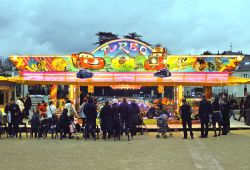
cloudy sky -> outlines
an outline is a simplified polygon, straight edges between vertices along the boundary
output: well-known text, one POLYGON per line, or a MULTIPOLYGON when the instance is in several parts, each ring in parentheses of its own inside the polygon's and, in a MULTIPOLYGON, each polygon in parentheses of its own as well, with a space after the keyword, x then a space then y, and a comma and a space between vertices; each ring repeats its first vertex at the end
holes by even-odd
POLYGON ((7 56, 11 54, 70 54, 82 51, 90 52, 97 47, 93 45, 97 40, 95 33, 102 31, 112 32, 121 36, 130 32, 136 32, 143 36, 143 40, 153 44, 160 43, 170 49, 172 54, 200 54, 205 50, 209 50, 213 52, 229 50, 232 41, 234 51, 242 50, 245 53, 250 53, 250 38, 249 34, 250 26, 249 12, 250 1, 246 0, 142 0, 74 0, 70 1, 66 0, 0 0, 0 56, 7 56))

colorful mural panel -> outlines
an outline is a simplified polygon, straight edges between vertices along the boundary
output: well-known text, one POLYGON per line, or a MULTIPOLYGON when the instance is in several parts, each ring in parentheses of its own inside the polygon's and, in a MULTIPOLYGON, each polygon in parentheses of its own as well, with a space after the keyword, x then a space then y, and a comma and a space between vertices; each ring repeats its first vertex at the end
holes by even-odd
POLYGON ((161 47, 156 47, 152 48, 144 43, 135 40, 123 39, 119 39, 117 40, 111 41, 99 47, 91 53, 82 52, 77 54, 58 56, 20 56, 16 55, 10 56, 10 59, 14 64, 17 70, 21 71, 40 72, 76 72, 80 69, 87 69, 93 72, 154 72, 163 68, 168 68, 170 72, 233 72, 244 56, 238 55, 210 55, 206 56, 202 55, 167 55, 167 51, 161 47))

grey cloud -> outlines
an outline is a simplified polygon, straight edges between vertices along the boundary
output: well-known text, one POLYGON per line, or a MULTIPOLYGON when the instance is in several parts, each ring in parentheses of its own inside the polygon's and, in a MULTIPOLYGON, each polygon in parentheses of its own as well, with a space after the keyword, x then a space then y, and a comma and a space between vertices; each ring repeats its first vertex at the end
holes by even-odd
POLYGON ((92 51, 96 47, 91 44, 97 41, 96 32, 101 31, 108 31, 113 32, 121 36, 130 32, 136 32, 142 35, 144 40, 152 44, 160 43, 169 48, 172 54, 199 54, 206 49, 215 52, 229 49, 230 42, 232 42, 235 50, 241 50, 246 53, 250 52, 249 44, 250 40, 247 35, 250 24, 247 13, 250 4, 247 0, 231 1, 223 0, 219 1, 183 0, 158 0, 154 1, 150 0, 112 0, 108 1, 98 0, 69 1, 63 0, 25 0, 21 1, 17 0, 0 0, 0 56, 6 56, 12 54, 69 54, 84 51, 92 51))

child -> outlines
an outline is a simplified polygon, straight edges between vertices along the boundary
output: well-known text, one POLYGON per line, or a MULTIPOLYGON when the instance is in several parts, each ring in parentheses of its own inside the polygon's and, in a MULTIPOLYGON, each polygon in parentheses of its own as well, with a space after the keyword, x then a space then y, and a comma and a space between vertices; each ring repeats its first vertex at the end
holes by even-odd
POLYGON ((33 115, 30 121, 31 127, 31 136, 29 137, 33 138, 33 133, 35 133, 35 137, 36 139, 37 135, 41 136, 42 135, 38 132, 40 132, 39 130, 41 126, 40 116, 40 112, 41 111, 37 110, 33 113, 33 115))

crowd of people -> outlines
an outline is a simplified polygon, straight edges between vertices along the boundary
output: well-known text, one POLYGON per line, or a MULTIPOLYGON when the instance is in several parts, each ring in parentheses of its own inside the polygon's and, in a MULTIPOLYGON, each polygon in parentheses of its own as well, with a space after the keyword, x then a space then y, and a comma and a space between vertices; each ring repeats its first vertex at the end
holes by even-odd
MULTIPOLYGON (((82 119, 82 125, 85 129, 85 137, 96 139, 96 132, 97 128, 96 119, 99 118, 103 139, 111 138, 112 135, 115 139, 119 139, 120 135, 124 133, 127 134, 131 133, 132 138, 136 133, 136 126, 143 121, 140 116, 140 109, 138 105, 135 101, 128 103, 127 99, 123 97, 123 101, 120 104, 117 98, 110 101, 106 101, 103 107, 99 108, 96 98, 89 96, 84 98, 81 106, 79 112, 77 112, 72 101, 65 97, 65 105, 59 118, 57 115, 57 109, 52 100, 47 104, 46 102, 38 103, 37 107, 33 110, 33 114, 29 122, 31 126, 31 135, 35 134, 35 137, 41 137, 47 134, 48 131, 60 132, 61 136, 61 139, 67 137, 72 138, 72 134, 76 132, 76 119, 82 119)), ((223 94, 220 99, 218 96, 210 100, 206 99, 204 95, 199 105, 199 116, 201 127, 201 138, 208 138, 209 124, 211 120, 214 133, 214 137, 228 134, 230 130, 230 117, 233 116, 235 120, 236 118, 233 112, 233 104, 228 99, 227 94, 223 94)), ((19 126, 23 121, 23 119, 28 117, 32 104, 31 99, 28 93, 24 99, 17 95, 17 100, 11 99, 9 104, 6 105, 5 112, 8 116, 8 134, 12 136, 17 136, 19 126)), ((187 125, 190 132, 190 137, 194 138, 192 130, 192 108, 186 101, 186 99, 182 99, 182 105, 179 110, 182 122, 184 135, 184 139, 187 139, 187 125)), ((240 103, 240 115, 239 120, 244 116, 246 125, 250 125, 250 95, 248 95, 245 100, 242 99, 240 103)), ((160 104, 158 108, 162 107, 160 104)))
MULTIPOLYGON (((200 138, 206 138, 208 137, 210 118, 211 118, 212 125, 214 133, 214 137, 216 137, 222 135, 227 135, 230 131, 230 119, 231 115, 236 121, 236 118, 234 112, 234 103, 233 103, 228 99, 228 95, 227 94, 223 94, 220 99, 218 96, 210 100, 206 99, 204 95, 201 101, 200 100, 199 108, 198 112, 201 126, 201 131, 200 138), (216 126, 218 125, 218 128, 216 126)), ((192 125, 192 120, 191 116, 192 112, 193 112, 191 106, 186 102, 186 98, 182 100, 183 103, 179 111, 181 116, 184 136, 184 139, 187 139, 187 124, 190 133, 190 137, 193 138, 192 125)), ((241 99, 240 106, 240 113, 239 122, 242 116, 245 118, 245 123, 246 125, 250 125, 250 95, 248 94, 245 100, 241 99)))
MULTIPOLYGON (((82 124, 85 128, 86 136, 88 137, 92 136, 92 138, 96 139, 96 119, 99 118, 100 120, 100 124, 103 135, 103 139, 109 138, 113 137, 118 139, 119 135, 122 133, 130 133, 133 137, 136 133, 136 126, 138 123, 140 110, 138 105, 133 101, 129 104, 126 98, 124 98, 122 103, 118 104, 118 99, 113 99, 111 103, 107 101, 103 107, 99 110, 96 99, 92 97, 84 98, 79 112, 77 112, 71 100, 69 100, 66 96, 64 108, 62 112, 58 118, 57 113, 57 109, 52 100, 47 104, 46 102, 38 103, 37 107, 33 110, 33 114, 29 122, 31 126, 31 135, 35 134, 35 137, 41 137, 47 133, 47 132, 52 130, 52 127, 56 127, 55 131, 62 133, 61 138, 65 138, 68 134, 68 138, 72 138, 72 134, 76 131, 75 125, 79 123, 75 119, 82 119, 82 124)), ((22 123, 24 118, 28 115, 31 108, 31 101, 28 93, 24 100, 18 95, 17 100, 11 99, 9 104, 7 104, 5 108, 5 112, 8 116, 8 134, 11 136, 17 136, 18 132, 18 126, 22 123)))

